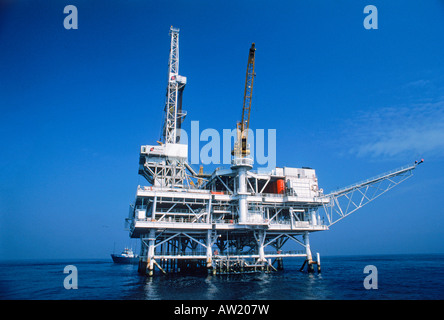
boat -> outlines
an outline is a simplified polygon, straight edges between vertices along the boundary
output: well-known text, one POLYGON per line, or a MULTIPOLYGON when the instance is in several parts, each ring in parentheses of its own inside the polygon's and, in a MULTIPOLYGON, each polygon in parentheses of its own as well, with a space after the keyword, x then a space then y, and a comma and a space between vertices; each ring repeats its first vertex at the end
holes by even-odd
POLYGON ((121 254, 111 254, 112 259, 114 263, 125 264, 137 264, 139 260, 139 256, 133 252, 131 248, 125 248, 121 254))

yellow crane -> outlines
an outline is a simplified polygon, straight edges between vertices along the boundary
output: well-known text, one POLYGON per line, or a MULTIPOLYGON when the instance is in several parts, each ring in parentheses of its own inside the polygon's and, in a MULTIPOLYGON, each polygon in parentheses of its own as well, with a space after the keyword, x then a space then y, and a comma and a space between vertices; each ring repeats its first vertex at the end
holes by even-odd
POLYGON ((247 142, 250 117, 252 96, 253 90, 253 86, 255 74, 254 70, 255 66, 255 43, 252 43, 251 47, 249 51, 244 94, 242 114, 241 120, 237 124, 237 137, 232 154, 237 157, 244 157, 250 154, 249 146, 247 142))

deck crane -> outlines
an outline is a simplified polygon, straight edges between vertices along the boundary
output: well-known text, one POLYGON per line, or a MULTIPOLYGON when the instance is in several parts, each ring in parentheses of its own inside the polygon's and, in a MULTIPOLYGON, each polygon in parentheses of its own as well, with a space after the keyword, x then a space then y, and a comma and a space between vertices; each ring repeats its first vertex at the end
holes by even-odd
POLYGON ((241 120, 237 124, 237 138, 232 153, 235 157, 242 158, 248 156, 250 153, 249 147, 247 142, 248 136, 248 132, 250 119, 252 96, 253 90, 253 86, 255 74, 255 43, 252 43, 251 47, 249 51, 247 67, 244 93, 242 115, 241 120))
POLYGON ((242 224, 247 223, 248 218, 247 183, 247 171, 253 168, 253 159, 249 157, 250 152, 248 142, 247 144, 249 123, 250 119, 253 85, 255 74, 254 70, 255 62, 255 45, 253 42, 249 50, 244 95, 241 121, 237 123, 237 136, 232 153, 233 156, 231 168, 237 174, 237 189, 235 192, 237 196, 239 209, 238 211, 239 223, 242 224))

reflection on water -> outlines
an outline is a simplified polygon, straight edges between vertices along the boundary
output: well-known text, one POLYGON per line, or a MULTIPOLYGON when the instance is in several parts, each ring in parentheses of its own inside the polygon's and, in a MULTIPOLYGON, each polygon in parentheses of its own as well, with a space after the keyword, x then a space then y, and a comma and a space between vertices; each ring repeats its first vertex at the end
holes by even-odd
POLYGON ((218 294, 219 290, 217 286, 213 283, 213 276, 207 276, 205 279, 206 288, 205 297, 204 299, 209 300, 214 300, 218 299, 218 294))
POLYGON ((157 274, 153 277, 147 277, 137 273, 137 265, 116 265, 109 261, 52 261, 0 262, 0 299, 106 299, 189 300, 270 300, 325 299, 444 299, 444 291, 442 287, 444 280, 444 255, 427 255, 409 256, 396 256, 324 257, 323 262, 323 274, 309 274, 298 271, 301 265, 300 261, 289 259, 285 261, 285 269, 279 272, 230 275, 187 275, 171 274, 167 275, 157 274), (366 275, 363 271, 366 265, 375 265, 378 269, 379 285, 378 290, 366 290, 362 284, 366 275), (66 290, 62 284, 66 276, 63 272, 65 265, 75 265, 78 270, 78 290, 66 290))
POLYGON ((152 277, 146 277, 140 276, 143 280, 140 284, 141 295, 146 299, 196 300, 200 299, 209 300, 261 300, 274 299, 278 300, 299 299, 328 299, 332 296, 322 276, 318 274, 308 274, 294 270, 284 271, 269 273, 236 274, 224 275, 185 275, 181 274, 159 275, 152 277))
POLYGON ((144 288, 143 286, 144 296, 145 300, 157 300, 161 299, 157 292, 157 287, 158 285, 156 279, 152 277, 147 277, 145 283, 144 288))

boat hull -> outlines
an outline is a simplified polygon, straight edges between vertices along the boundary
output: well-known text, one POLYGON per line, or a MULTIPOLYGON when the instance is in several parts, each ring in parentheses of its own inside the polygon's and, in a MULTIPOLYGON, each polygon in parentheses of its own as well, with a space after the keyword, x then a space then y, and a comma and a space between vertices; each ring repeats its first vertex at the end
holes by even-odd
POLYGON ((123 264, 137 264, 139 261, 139 257, 131 257, 133 258, 118 256, 120 255, 111 254, 112 259, 114 263, 123 264))

